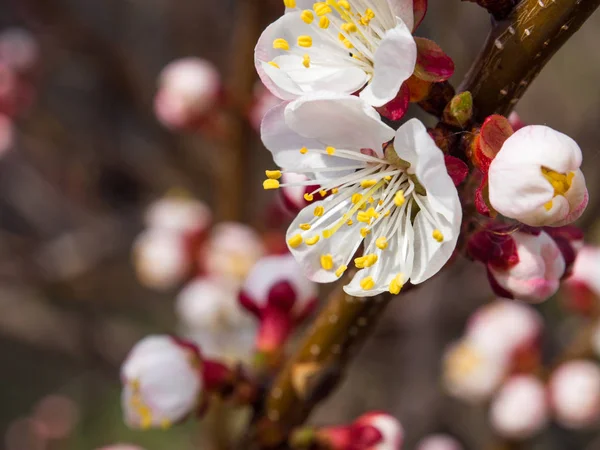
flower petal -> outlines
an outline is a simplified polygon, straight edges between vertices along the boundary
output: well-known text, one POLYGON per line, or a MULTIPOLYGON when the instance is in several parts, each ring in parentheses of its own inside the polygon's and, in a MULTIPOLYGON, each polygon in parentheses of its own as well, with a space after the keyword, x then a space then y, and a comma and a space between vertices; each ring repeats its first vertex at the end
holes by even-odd
POLYGON ((383 155, 382 145, 392 139, 394 135, 394 130, 382 122, 378 113, 364 101, 357 97, 348 95, 321 92, 307 95, 291 103, 285 112, 286 122, 292 130, 305 137, 318 140, 327 146, 350 150, 373 149, 379 156, 383 155))
MULTIPOLYGON (((414 19, 414 11, 413 0, 387 0, 389 5, 392 12, 395 16, 399 18, 405 23, 409 30, 413 30, 415 28, 414 19)), ((414 3, 418 3, 421 1, 418 0, 414 3)))
POLYGON ((361 98, 373 106, 379 107, 384 105, 396 97, 403 82, 411 76, 415 68, 417 56, 417 47, 410 30, 404 23, 400 22, 396 27, 387 31, 374 55, 374 73, 371 81, 360 94, 361 98))

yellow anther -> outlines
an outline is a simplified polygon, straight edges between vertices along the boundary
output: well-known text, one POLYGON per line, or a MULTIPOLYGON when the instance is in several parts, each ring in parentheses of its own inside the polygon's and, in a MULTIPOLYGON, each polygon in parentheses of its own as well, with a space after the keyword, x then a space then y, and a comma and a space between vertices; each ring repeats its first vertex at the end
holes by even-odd
POLYGON ((268 170, 265 171, 267 172, 265 172, 268 179, 271 179, 276 180, 280 179, 282 175, 281 171, 277 170, 272 171, 268 170))
POLYGON ((327 194, 327 190, 320 190, 319 193, 321 196, 321 197, 325 197, 327 194))
POLYGON ((361 236, 364 238, 366 238, 367 235, 370 234, 371 230, 365 227, 360 230, 361 236))
POLYGON ((299 228, 305 231, 307 231, 311 229, 311 225, 307 223, 303 224, 301 224, 300 223, 299 228))
POLYGON ((542 173, 545 178, 550 182, 554 189, 554 196, 563 195, 570 189, 575 173, 571 172, 567 174, 563 174, 544 167, 542 167, 542 173))
POLYGON ((314 215, 317 217, 321 217, 324 213, 325 210, 323 206, 316 206, 314 210, 314 215))
POLYGON ((296 6, 296 0, 283 0, 285 7, 290 8, 295 8, 296 6))
POLYGON ((329 239, 335 232, 335 230, 329 229, 325 229, 323 232, 323 236, 325 239, 329 239))
POLYGON ((297 44, 301 47, 308 48, 312 46, 312 37, 307 35, 302 35, 297 37, 297 44))
POLYGON ((346 37, 343 33, 339 33, 338 35, 338 39, 343 42, 346 38, 346 37))
POLYGON ((328 17, 324 16, 322 16, 319 21, 319 27, 323 29, 328 29, 330 25, 330 21, 328 17))
POLYGON ((282 38, 277 38, 279 39, 275 39, 273 43, 273 48, 275 49, 286 50, 286 51, 290 49, 289 43, 284 39, 282 38))
POLYGON ((354 224, 353 219, 352 221, 351 219, 346 222, 346 223, 348 226, 352 226, 354 224))
POLYGON ((314 15, 312 11, 308 10, 304 10, 301 14, 301 17, 304 22, 308 24, 311 24, 314 20, 314 15))
POLYGON ((368 180, 362 180, 360 184, 362 188, 369 188, 375 186, 376 183, 377 185, 377 180, 370 179, 368 180))
POLYGON ((394 295, 398 295, 402 289, 404 285, 403 282, 403 276, 402 274, 398 274, 390 283, 389 288, 389 292, 394 295))
POLYGON ((369 254, 371 255, 366 255, 361 257, 355 258, 354 262, 356 267, 360 269, 367 268, 372 266, 378 261, 378 257, 374 254, 369 254))
POLYGON ((384 216, 385 217, 386 217, 390 216, 391 212, 392 211, 388 209, 388 210, 385 211, 384 216))
POLYGON ((363 198, 362 194, 358 193, 354 193, 351 199, 351 200, 353 204, 355 204, 359 203, 362 199, 363 198))
POLYGON ((327 254, 325 255, 321 255, 320 261, 321 263, 321 267, 325 270, 329 271, 333 269, 334 261, 333 263, 333 258, 331 254, 327 254))
POLYGON ((365 12, 364 16, 360 19, 360 23, 365 26, 368 26, 371 21, 371 20, 375 18, 375 14, 374 13, 371 9, 367 9, 365 12))
POLYGON ((345 272, 347 270, 347 266, 346 265, 342 265, 336 270, 335 274, 337 277, 341 277, 345 272))
POLYGON ((350 40, 346 39, 345 38, 343 42, 344 46, 348 49, 350 49, 354 48, 354 46, 350 40))
POLYGON ((370 275, 369 277, 363 278, 360 283, 361 288, 365 290, 372 290, 375 285, 375 283, 372 277, 370 275))
POLYGON ((368 203, 372 204, 373 202, 374 204, 374 199, 371 195, 368 199, 368 203))
POLYGON ((388 242, 386 237, 379 237, 376 241, 376 246, 381 250, 385 250, 388 246, 388 242))
POLYGON ((298 247, 303 243, 303 239, 301 235, 299 234, 297 234, 288 239, 288 245, 293 248, 297 248, 298 247))
POLYGON ((263 188, 266 190, 270 190, 277 189, 280 187, 280 183, 278 180, 274 179, 268 179, 263 182, 263 188))
POLYGON ((394 202, 396 206, 400 207, 404 204, 406 200, 404 195, 404 191, 401 190, 396 193, 394 198, 394 202))
POLYGON ((328 5, 324 2, 316 2, 313 6, 313 8, 317 16, 323 16, 332 12, 332 10, 329 5, 328 5))
POLYGON ((333 194, 337 194, 339 191, 339 189, 337 188, 333 188, 332 190, 331 188, 331 193, 333 194))
POLYGON ((354 33, 358 31, 358 29, 354 23, 345 23, 341 25, 341 28, 344 32, 349 33, 354 33))
POLYGON ((326 146, 326 151, 328 155, 334 155, 336 150, 334 147, 328 146, 327 148, 326 146))
POLYGON ((314 198, 313 194, 307 193, 305 193, 304 196, 303 196, 306 201, 310 202, 314 200, 314 198))
POLYGON ((346 0, 339 0, 337 3, 339 6, 349 11, 351 10, 351 7, 348 1, 346 0))
POLYGON ((300 149, 300 153, 303 154, 304 154, 308 153, 308 149, 305 147, 304 147, 300 149))
POLYGON ((276 62, 272 61, 267 63, 270 65, 271 65, 271 66, 276 68, 279 69, 280 67, 276 62))
POLYGON ((378 206, 382 206, 384 203, 384 201, 382 200, 380 200, 377 202, 378 206))
POLYGON ((393 176, 388 176, 390 175, 386 176, 385 175, 384 180, 389 181, 391 181, 392 177, 393 176))
POLYGON ((440 243, 444 241, 444 236, 442 232, 438 229, 435 229, 432 234, 433 239, 440 243))
POLYGON ((545 209, 548 211, 550 211, 552 209, 553 205, 553 200, 550 200, 550 201, 544 204, 545 209))
POLYGON ((310 246, 314 245, 319 242, 320 238, 320 236, 318 235, 316 235, 311 238, 306 239, 306 244, 310 246))
POLYGON ((303 62, 302 63, 305 68, 310 68, 311 61, 310 56, 311 55, 305 54, 303 58, 303 62))
POLYGON ((369 223, 371 219, 371 215, 367 212, 363 211, 359 211, 357 214, 357 220, 360 222, 365 223, 369 223))
POLYGON ((369 216, 376 219, 379 218, 379 213, 377 213, 373 207, 371 207, 366 211, 369 216))

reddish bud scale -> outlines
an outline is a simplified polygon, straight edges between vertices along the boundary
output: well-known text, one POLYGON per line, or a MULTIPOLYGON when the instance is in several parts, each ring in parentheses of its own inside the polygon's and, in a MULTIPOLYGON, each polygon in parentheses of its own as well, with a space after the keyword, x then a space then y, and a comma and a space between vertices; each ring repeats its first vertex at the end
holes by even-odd
POLYGON ((414 75, 423 80, 433 82, 440 82, 447 81, 453 75, 455 67, 451 58, 434 42, 428 39, 416 37, 415 41, 417 45, 417 60, 414 75))
POLYGON ((519 257, 517 252, 516 245, 510 233, 518 230, 518 227, 495 224, 489 224, 485 229, 472 235, 468 243, 468 253, 473 259, 495 267, 499 269, 507 269, 515 265, 519 262, 519 257))
POLYGON ((381 115, 393 121, 400 120, 405 114, 407 112, 411 97, 411 91, 407 83, 403 83, 398 94, 395 99, 394 99, 385 105, 376 109, 381 115))
POLYGON ((409 100, 412 103, 416 103, 426 99, 430 93, 432 87, 432 83, 428 81, 423 80, 417 77, 414 74, 403 84, 406 85, 410 93, 409 100))
POLYGON ((469 171, 468 165, 458 158, 448 155, 444 155, 447 170, 455 185, 458 186, 463 183, 468 175, 469 171))
POLYGON ((428 7, 428 0, 413 0, 414 23, 413 28, 413 32, 416 30, 423 20, 426 14, 428 7))
POLYGON ((277 353, 285 343, 289 337, 293 329, 294 321, 289 313, 276 308, 269 308, 261 313, 260 327, 258 333, 256 344, 256 349, 260 352, 268 354, 277 353))

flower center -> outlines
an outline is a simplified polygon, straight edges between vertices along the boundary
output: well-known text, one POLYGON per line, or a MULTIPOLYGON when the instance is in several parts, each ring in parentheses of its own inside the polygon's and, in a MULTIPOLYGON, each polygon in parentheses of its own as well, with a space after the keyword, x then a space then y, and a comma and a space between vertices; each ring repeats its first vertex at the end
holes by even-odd
MULTIPOLYGON (((554 197, 559 196, 564 196, 571 187, 573 179, 575 175, 574 171, 567 174, 560 173, 544 167, 541 168, 542 174, 548 181, 554 189, 554 197)), ((553 200, 551 200, 544 205, 548 211, 552 209, 553 204, 553 200)))
MULTIPOLYGON (((136 412, 140 419, 140 427, 143 429, 151 429, 153 417, 151 408, 145 403, 141 394, 140 383, 139 379, 135 379, 129 382, 132 393, 130 400, 130 407, 136 412)), ((166 419, 162 419, 161 423, 162 429, 167 429, 172 425, 170 421, 166 419)))

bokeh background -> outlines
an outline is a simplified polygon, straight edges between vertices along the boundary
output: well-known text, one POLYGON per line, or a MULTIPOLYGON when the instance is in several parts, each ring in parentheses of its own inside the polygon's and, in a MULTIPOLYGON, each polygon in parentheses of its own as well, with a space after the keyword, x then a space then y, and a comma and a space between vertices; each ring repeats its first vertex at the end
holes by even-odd
MULTIPOLYGON (((154 117, 152 107, 158 73, 172 59, 198 55, 215 63, 225 78, 247 86, 254 82, 254 69, 248 56, 253 26, 262 27, 283 10, 278 0, 1 0, 0 5, 0 31, 18 26, 30 31, 40 46, 38 66, 29 81, 35 93, 30 107, 14 120, 14 143, 0 158, 0 444, 5 450, 92 449, 115 442, 134 442, 151 450, 209 448, 193 423, 167 432, 133 433, 122 424, 119 402, 119 366, 133 342, 148 333, 174 330, 173 293, 159 294, 139 286, 132 268, 131 245, 142 228, 143 209, 153 200, 174 188, 183 188, 211 206, 219 219, 242 220, 262 230, 272 194, 262 190, 263 169, 272 165, 256 134, 247 130, 237 149, 244 171, 232 171, 229 179, 215 183, 215 174, 227 174, 232 154, 204 136, 168 132, 154 117), (239 201, 227 197, 227 185, 244 193, 239 201)), ((492 296, 482 269, 462 260, 426 286, 396 301, 354 363, 343 386, 315 412, 311 420, 316 423, 348 422, 368 409, 384 409, 399 417, 408 433, 409 444, 429 432, 446 431, 457 435, 469 450, 484 449, 490 434, 483 411, 447 398, 440 387, 441 354, 450 341, 461 335, 467 316, 492 296)), ((600 51, 600 15, 596 13, 554 58, 524 96, 517 109, 525 123, 547 124, 572 136, 582 146, 591 204, 580 222, 591 242, 597 241, 599 147, 600 135, 600 51)), ((457 86, 482 45, 490 26, 490 18, 476 4, 454 0, 430 0, 429 12, 417 34, 437 41, 457 64, 453 83, 457 86)), ((576 324, 564 319, 560 299, 553 299, 540 308, 548 320, 545 347, 550 356, 576 324)), ((528 447, 552 450, 600 448, 592 433, 574 435, 555 429, 528 447)))

